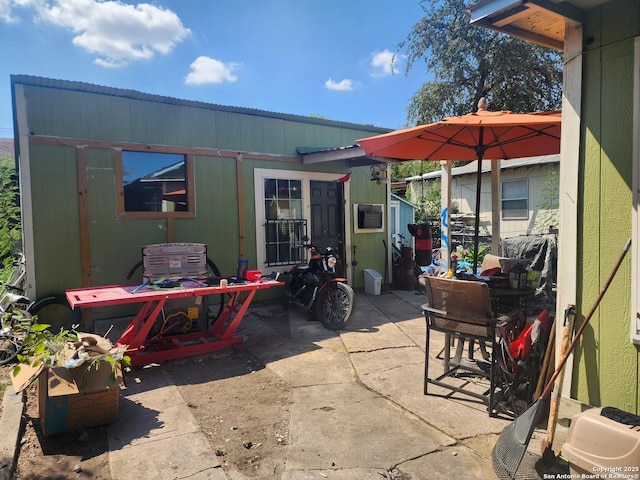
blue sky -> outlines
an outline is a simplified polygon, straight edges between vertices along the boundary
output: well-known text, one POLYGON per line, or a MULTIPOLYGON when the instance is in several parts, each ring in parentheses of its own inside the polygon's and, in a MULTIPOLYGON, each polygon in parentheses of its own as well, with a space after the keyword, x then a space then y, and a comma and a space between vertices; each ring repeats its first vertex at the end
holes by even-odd
POLYGON ((406 58, 398 54, 392 68, 392 54, 397 53, 397 46, 424 15, 418 0, 325 0, 321 2, 304 0, 159 0, 152 2, 77 0, 0 0, 0 138, 12 137, 10 74, 22 74, 89 83, 196 101, 302 115, 317 115, 334 120, 368 124, 395 129, 406 126, 406 109, 410 98, 426 80, 424 63, 416 64, 409 74, 405 75, 406 58))

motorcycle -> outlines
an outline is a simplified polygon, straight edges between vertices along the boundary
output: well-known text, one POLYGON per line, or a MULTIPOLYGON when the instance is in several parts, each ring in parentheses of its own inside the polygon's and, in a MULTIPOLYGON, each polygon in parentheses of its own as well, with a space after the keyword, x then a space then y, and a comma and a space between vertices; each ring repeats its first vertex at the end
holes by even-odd
POLYGON ((307 264, 299 264, 293 267, 288 273, 291 277, 287 294, 291 301, 305 309, 326 328, 335 331, 342 329, 348 324, 355 304, 355 295, 353 289, 346 283, 347 279, 337 276, 335 268, 337 263, 337 254, 331 246, 326 248, 321 254, 307 236, 301 238, 305 243, 301 246, 309 250, 310 258, 307 264))

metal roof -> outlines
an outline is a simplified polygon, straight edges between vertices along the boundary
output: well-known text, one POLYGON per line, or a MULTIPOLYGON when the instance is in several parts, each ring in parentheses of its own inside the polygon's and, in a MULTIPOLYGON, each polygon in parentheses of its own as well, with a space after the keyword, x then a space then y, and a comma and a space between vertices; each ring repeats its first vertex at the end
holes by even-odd
POLYGON ((309 164, 340 160, 347 160, 350 167, 368 166, 386 163, 384 157, 367 156, 362 148, 357 144, 347 145, 347 146, 327 148, 301 147, 297 147, 297 152, 302 156, 303 164, 309 164))
MULTIPOLYGON (((560 154, 548 155, 505 160, 501 162, 501 170, 505 170, 540 165, 556 163, 560 163, 560 154)), ((473 161, 463 166, 452 168, 451 172, 452 176, 457 176, 471 174, 477 174, 477 161, 473 161)), ((441 169, 416 176, 409 177, 405 178, 405 182, 434 179, 441 177, 441 169)), ((491 171, 491 162, 485 161, 482 166, 482 173, 487 173, 491 171)))

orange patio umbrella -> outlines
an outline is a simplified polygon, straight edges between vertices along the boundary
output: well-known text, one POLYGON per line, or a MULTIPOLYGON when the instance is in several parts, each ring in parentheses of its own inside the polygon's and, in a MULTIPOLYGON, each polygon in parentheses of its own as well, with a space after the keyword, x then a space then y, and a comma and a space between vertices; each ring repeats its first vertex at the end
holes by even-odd
POLYGON ((521 114, 504 111, 491 112, 486 110, 486 103, 481 99, 478 112, 456 117, 449 117, 435 123, 418 126, 358 140, 358 144, 363 148, 367 156, 376 156, 402 160, 447 161, 478 161, 478 168, 475 214, 474 261, 474 273, 477 267, 480 196, 481 190, 481 174, 482 160, 496 160, 556 154, 560 151, 561 111, 555 111, 521 114))

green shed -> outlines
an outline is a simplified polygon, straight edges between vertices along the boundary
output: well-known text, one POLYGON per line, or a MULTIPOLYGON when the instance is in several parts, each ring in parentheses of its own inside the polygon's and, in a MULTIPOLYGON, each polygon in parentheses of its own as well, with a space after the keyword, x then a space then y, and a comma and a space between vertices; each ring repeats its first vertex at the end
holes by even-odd
MULTIPOLYGON (((143 245, 180 242, 206 244, 208 255, 224 274, 234 274, 238 257, 248 258, 250 269, 282 272, 301 260, 296 244, 305 233, 321 246, 328 243, 341 249, 343 273, 355 289, 364 287, 363 268, 384 270, 383 239, 390 242, 388 223, 389 183, 372 180, 372 174, 389 168, 365 156, 355 140, 389 131, 378 127, 190 101, 83 83, 20 75, 11 76, 17 166, 21 184, 24 246, 27 262, 28 294, 34 297, 74 288, 139 282, 141 271, 129 280, 126 275, 140 259, 143 245), (362 206, 376 209, 383 224, 359 226, 356 213, 362 206), (357 267, 351 264, 357 248, 357 267)), ((92 318, 103 318, 114 313, 95 309, 92 318)), ((272 289, 263 295, 280 295, 279 289, 272 289)))

